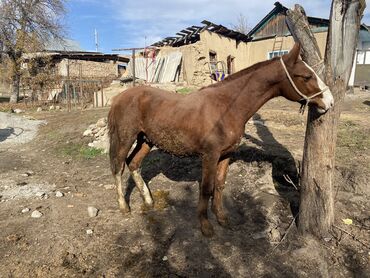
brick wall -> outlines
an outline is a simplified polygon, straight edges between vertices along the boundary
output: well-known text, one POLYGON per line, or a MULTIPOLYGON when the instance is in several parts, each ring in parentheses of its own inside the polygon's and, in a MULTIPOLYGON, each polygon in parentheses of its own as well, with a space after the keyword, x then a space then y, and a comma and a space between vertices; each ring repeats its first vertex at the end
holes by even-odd
MULTIPOLYGON (((69 73, 71 78, 79 77, 80 68, 82 67, 82 78, 102 78, 110 76, 118 76, 118 65, 115 61, 107 62, 96 62, 92 61, 74 60, 69 60, 69 73)), ((68 60, 64 58, 58 65, 58 70, 59 74, 66 78, 67 75, 67 68, 68 60)))

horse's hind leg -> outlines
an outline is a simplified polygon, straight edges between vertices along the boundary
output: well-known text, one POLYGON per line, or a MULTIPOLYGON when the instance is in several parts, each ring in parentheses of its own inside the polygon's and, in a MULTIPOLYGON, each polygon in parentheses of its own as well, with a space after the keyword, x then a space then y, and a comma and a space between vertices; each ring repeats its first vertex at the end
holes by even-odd
POLYGON ((142 177, 139 169, 142 161, 145 157, 150 151, 152 147, 150 143, 145 141, 143 133, 138 135, 137 142, 136 146, 126 161, 130 171, 133 179, 136 185, 140 192, 146 206, 150 208, 153 207, 154 202, 153 201, 150 191, 142 177))
POLYGON ((222 226, 227 226, 228 222, 227 218, 224 212, 222 201, 222 192, 224 188, 225 181, 230 159, 228 156, 227 158, 223 158, 219 160, 217 167, 217 172, 215 182, 215 187, 212 202, 212 211, 216 216, 218 223, 222 226))
POLYGON ((109 155, 110 153, 110 161, 112 173, 114 177, 117 190, 119 207, 122 212, 126 213, 130 211, 130 208, 125 199, 122 186, 122 176, 124 171, 125 165, 125 160, 132 145, 135 139, 125 141, 123 144, 116 135, 111 136, 109 155))

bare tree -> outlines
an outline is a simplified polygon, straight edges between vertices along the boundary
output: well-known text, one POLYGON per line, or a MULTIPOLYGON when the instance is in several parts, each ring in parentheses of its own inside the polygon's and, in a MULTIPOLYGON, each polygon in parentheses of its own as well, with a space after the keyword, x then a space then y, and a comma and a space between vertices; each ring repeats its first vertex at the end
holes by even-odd
POLYGON ((246 17, 241 13, 240 13, 237 19, 235 24, 231 24, 231 28, 234 30, 246 35, 250 30, 249 26, 248 25, 248 21, 246 17))
POLYGON ((61 17, 65 14, 64 4, 64 0, 0 0, 0 40, 3 44, 4 51, 8 56, 10 63, 9 72, 11 83, 11 95, 10 102, 14 103, 18 101, 21 77, 22 72, 21 68, 22 62, 22 57, 24 53, 39 51, 43 48, 43 44, 53 38, 62 38, 62 30, 61 17))
POLYGON ((289 28, 296 40, 302 44, 302 59, 315 68, 329 86, 333 94, 335 101, 335 108, 320 117, 313 107, 309 109, 302 165, 301 181, 301 197, 299 223, 299 231, 304 234, 309 233, 320 238, 325 237, 331 229, 334 222, 334 199, 333 188, 334 164, 338 122, 340 115, 341 105, 347 88, 356 49, 362 15, 366 5, 365 0, 332 0, 330 23, 324 61, 321 55, 315 38, 309 26, 303 7, 296 5, 294 10, 288 11, 287 18, 289 28))

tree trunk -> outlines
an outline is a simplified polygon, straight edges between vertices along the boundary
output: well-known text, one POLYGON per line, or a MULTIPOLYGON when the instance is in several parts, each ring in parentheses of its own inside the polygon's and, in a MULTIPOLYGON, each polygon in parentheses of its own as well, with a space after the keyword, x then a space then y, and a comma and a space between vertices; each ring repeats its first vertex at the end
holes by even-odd
POLYGON ((19 98, 20 86, 20 75, 18 74, 14 74, 12 78, 12 81, 10 89, 11 90, 10 95, 10 103, 17 103, 19 98))
POLYGON ((299 231, 303 234, 311 234, 320 238, 325 237, 330 230, 334 221, 334 207, 333 184, 335 153, 337 130, 341 106, 347 87, 357 44, 361 17, 366 5, 365 0, 333 0, 331 9, 330 24, 327 41, 325 57, 325 64, 321 59, 321 55, 315 38, 309 27, 303 8, 297 5, 287 13, 287 21, 289 28, 295 39, 301 43, 303 49, 302 58, 316 70, 330 88, 333 94, 335 102, 334 108, 323 115, 319 115, 314 108, 309 108, 302 164, 301 179, 301 190, 299 224, 299 231))

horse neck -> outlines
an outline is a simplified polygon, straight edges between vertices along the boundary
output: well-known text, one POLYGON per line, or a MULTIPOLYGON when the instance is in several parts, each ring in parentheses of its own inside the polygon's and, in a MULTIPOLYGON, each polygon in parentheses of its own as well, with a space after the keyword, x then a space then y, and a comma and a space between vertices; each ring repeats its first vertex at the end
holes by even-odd
POLYGON ((239 115, 236 116, 241 119, 242 123, 244 124, 269 100, 280 95, 278 85, 283 78, 282 72, 275 61, 268 61, 261 63, 259 67, 250 71, 247 70, 246 73, 233 80, 228 81, 219 85, 225 89, 221 91, 227 92, 230 96, 231 105, 233 106, 233 112, 239 115))

